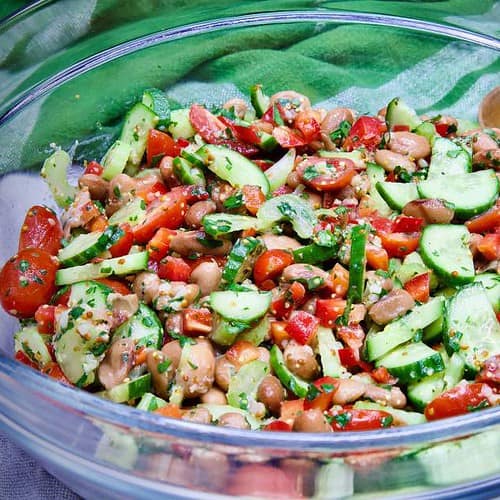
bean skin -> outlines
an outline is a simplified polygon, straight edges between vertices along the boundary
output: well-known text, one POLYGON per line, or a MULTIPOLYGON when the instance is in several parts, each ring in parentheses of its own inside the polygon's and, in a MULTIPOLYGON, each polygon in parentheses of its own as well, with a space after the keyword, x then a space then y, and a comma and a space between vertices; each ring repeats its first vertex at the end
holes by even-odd
POLYGON ((427 157, 431 152, 429 141, 425 137, 409 132, 391 132, 388 147, 393 152, 409 156, 416 160, 427 157))
POLYGON ((300 414, 295 418, 293 426, 293 430, 299 432, 332 432, 332 428, 328 423, 322 411, 318 409, 311 409, 305 411, 300 414))

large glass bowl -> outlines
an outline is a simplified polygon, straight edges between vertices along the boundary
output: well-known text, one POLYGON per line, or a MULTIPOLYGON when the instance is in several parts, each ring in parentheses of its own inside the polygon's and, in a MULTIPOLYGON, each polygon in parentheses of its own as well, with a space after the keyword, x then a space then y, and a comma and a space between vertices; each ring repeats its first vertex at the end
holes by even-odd
MULTIPOLYGON (((424 9, 414 2, 221 2, 175 3, 165 1, 71 0, 40 1, 0 24, 0 261, 15 253, 18 231, 27 208, 35 203, 53 204, 37 172, 52 143, 72 149, 75 160, 100 158, 117 133, 123 113, 147 86, 166 89, 171 100, 182 106, 196 101, 216 105, 231 97, 245 95, 250 84, 261 82, 269 93, 289 88, 302 92, 324 106, 347 105, 363 112, 374 112, 398 94, 422 112, 446 112, 474 120, 479 101, 498 81, 500 41, 483 33, 499 28, 488 16, 496 12, 494 2, 428 2, 424 9), (460 16, 447 4, 460 5, 460 16)), ((78 390, 63 386, 12 360, 12 334, 16 322, 2 313, 0 317, 0 428, 77 493, 88 498, 210 498, 217 494, 233 496, 341 498, 346 497, 424 497, 430 495, 437 498, 490 497, 500 489, 500 409, 492 409, 429 424, 363 433, 299 434, 240 431, 173 420, 108 402, 78 390)))

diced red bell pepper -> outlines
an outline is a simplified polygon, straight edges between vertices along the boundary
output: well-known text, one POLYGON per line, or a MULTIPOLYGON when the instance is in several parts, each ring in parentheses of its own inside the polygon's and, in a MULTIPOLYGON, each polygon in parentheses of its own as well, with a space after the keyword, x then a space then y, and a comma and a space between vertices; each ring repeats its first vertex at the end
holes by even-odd
POLYGON ((430 273, 426 272, 413 277, 408 281, 404 284, 404 288, 413 298, 415 300, 419 302, 428 302, 430 295, 430 273))
POLYGON ((320 321, 313 315, 305 311, 293 311, 291 314, 287 324, 285 328, 290 337, 299 343, 304 345, 312 341, 316 333, 320 321))
POLYGON ((148 243, 146 247, 149 253, 150 260, 159 261, 166 256, 169 250, 171 238, 176 234, 176 231, 163 227, 158 229, 154 236, 148 243))
POLYGON ((307 398, 304 401, 304 410, 313 409, 319 409, 322 411, 326 411, 332 406, 333 396, 338 386, 338 381, 334 378, 327 376, 320 378, 313 382, 314 387, 320 392, 311 400, 307 398))
POLYGON ((344 312, 346 305, 346 300, 338 298, 334 298, 330 299, 318 299, 316 302, 316 309, 315 314, 319 321, 322 326, 329 327, 333 327, 336 321, 344 312))
POLYGON ((306 294, 306 289, 300 282, 293 282, 288 289, 284 290, 271 304, 271 311, 276 318, 279 319, 287 318, 295 309, 304 303, 306 294))
POLYGON ((191 273, 191 267, 181 258, 168 256, 158 263, 158 275, 161 279, 165 279, 171 281, 178 281, 187 282, 191 273))
POLYGON ((268 424, 263 427, 262 430, 267 431, 287 432, 291 432, 292 430, 292 426, 288 423, 281 420, 274 420, 268 424))
POLYGON ((109 248, 109 251, 113 257, 120 257, 128 254, 133 244, 134 240, 134 235, 133 231, 131 227, 128 223, 124 223, 119 225, 123 232, 123 236, 115 243, 109 248))

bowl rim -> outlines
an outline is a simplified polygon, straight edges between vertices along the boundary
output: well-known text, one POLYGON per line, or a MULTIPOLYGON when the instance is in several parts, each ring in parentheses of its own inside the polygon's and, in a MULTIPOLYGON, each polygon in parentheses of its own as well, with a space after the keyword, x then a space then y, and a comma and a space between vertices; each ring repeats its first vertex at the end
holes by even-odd
MULTIPOLYGON (((452 418, 416 425, 372 431, 321 434, 317 433, 297 433, 277 432, 269 433, 202 425, 180 420, 174 420, 102 399, 82 390, 61 384, 0 353, 0 385, 5 377, 10 378, 25 386, 28 390, 65 408, 121 427, 198 441, 231 445, 238 447, 269 448, 280 450, 321 451, 328 450, 349 451, 403 446, 455 438, 492 428, 500 424, 500 407, 452 418)), ((317 22, 364 24, 408 29, 414 31, 423 31, 483 46, 500 51, 500 40, 494 37, 447 25, 395 16, 363 13, 296 10, 244 15, 199 22, 160 31, 140 37, 99 52, 72 65, 24 92, 0 118, 0 127, 32 102, 56 87, 102 64, 137 50, 182 38, 229 28, 243 28, 266 24, 317 22)), ((41 0, 28 7, 18 11, 0 23, 4 24, 52 2, 48 0, 41 0)))

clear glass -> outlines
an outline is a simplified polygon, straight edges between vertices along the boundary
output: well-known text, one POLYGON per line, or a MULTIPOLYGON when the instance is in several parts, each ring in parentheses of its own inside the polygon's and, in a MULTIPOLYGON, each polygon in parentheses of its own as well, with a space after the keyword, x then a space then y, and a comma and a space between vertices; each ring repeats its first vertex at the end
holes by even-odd
MULTIPOLYGON (((491 35, 488 14, 496 8, 493 1, 469 10, 465 1, 461 18, 437 1, 424 10, 413 2, 389 6, 384 2, 219 2, 200 2, 175 8, 167 1, 41 1, 0 25, 0 205, 2 209, 0 251, 1 262, 15 252, 18 232, 26 209, 34 203, 53 204, 37 172, 52 143, 74 149, 76 162, 100 158, 117 133, 124 112, 146 87, 155 86, 166 89, 171 100, 182 106, 195 101, 219 105, 231 96, 244 96, 253 82, 263 82, 268 92, 291 88, 311 96, 313 102, 328 106, 345 105, 373 113, 398 94, 423 112, 448 112, 474 120, 479 100, 498 80, 500 42, 491 35), (390 17, 381 13, 415 17, 390 17)), ((108 402, 52 381, 11 359, 14 321, 2 312, 0 316, 0 426, 18 443, 35 456, 49 470, 79 494, 89 498, 208 498, 225 495, 331 498, 410 497, 429 496, 453 498, 470 495, 489 497, 500 488, 500 409, 493 409, 430 424, 365 433, 297 434, 240 431, 171 420, 108 402)))

